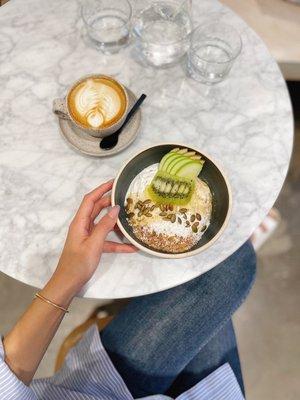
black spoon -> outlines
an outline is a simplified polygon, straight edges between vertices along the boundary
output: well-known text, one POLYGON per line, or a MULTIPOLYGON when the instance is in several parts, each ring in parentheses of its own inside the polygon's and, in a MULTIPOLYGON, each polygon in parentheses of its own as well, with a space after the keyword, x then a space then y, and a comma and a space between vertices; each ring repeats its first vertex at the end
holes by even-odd
POLYGON ((129 121, 131 118, 136 112, 147 96, 143 93, 138 100, 136 102, 128 113, 126 118, 124 122, 120 128, 117 131, 110 135, 102 139, 99 144, 100 148, 105 149, 103 150, 108 150, 116 146, 118 142, 118 138, 123 129, 129 121))

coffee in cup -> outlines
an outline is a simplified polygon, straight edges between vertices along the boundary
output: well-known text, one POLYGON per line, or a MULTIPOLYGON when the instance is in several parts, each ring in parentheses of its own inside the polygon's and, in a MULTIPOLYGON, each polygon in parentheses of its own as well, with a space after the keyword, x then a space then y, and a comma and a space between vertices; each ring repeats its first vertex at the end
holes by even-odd
POLYGON ((76 82, 70 89, 65 99, 58 99, 54 101, 54 112, 61 117, 71 119, 74 124, 78 127, 96 137, 103 137, 117 130, 125 120, 128 108, 128 98, 127 93, 123 86, 113 78, 102 75, 92 75, 83 78, 76 82))

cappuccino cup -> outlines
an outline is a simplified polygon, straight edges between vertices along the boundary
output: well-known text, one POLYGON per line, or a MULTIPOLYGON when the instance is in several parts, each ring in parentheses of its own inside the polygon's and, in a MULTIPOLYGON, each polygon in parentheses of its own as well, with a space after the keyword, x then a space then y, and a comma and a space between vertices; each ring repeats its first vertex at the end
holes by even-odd
POLYGON ((74 125, 81 130, 95 137, 104 137, 110 135, 120 128, 124 121, 128 112, 129 101, 127 92, 123 85, 111 77, 104 75, 88 75, 75 82, 69 89, 65 98, 55 99, 53 103, 53 112, 61 118, 71 120, 74 125))

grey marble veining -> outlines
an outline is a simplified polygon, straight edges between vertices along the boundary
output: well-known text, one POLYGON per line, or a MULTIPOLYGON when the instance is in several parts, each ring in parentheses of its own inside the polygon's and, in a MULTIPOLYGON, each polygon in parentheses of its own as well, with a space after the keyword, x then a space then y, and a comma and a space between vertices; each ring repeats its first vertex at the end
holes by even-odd
POLYGON ((229 10, 212 0, 194 2, 194 20, 199 23, 211 19, 216 19, 232 24, 242 34, 243 50, 226 81, 213 87, 206 87, 186 77, 183 64, 164 70, 145 68, 136 57, 131 47, 116 55, 106 56, 94 49, 86 39, 79 15, 79 1, 12 0, 0 9, 0 222, 0 267, 3 272, 24 282, 39 287, 45 283, 56 265, 70 221, 83 195, 103 181, 114 176, 125 160, 144 147, 161 142, 172 141, 190 144, 213 156, 227 173, 233 192, 233 211, 229 226, 217 243, 200 255, 187 259, 170 261, 150 257, 141 253, 133 255, 103 255, 100 267, 90 283, 82 294, 87 297, 111 298, 132 296, 154 292, 180 284, 210 269, 234 252, 250 235, 276 200, 287 172, 293 141, 293 122, 290 102, 284 82, 277 65, 257 35, 229 10), (51 111, 53 98, 64 95, 68 86, 80 76, 96 72, 113 75, 139 95, 143 92, 149 95, 143 106, 143 117, 141 133, 133 144, 123 152, 110 158, 96 159, 79 155, 66 144, 59 133, 58 123, 51 111))

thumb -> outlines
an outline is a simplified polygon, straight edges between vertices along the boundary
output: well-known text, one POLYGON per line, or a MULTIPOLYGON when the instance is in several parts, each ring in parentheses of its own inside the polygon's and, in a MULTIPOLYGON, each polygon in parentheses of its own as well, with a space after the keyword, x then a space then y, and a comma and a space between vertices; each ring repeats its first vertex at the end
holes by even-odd
POLYGON ((98 246, 100 242, 104 242, 106 237, 110 231, 112 231, 117 221, 120 209, 120 205, 116 205, 109 210, 107 214, 103 216, 99 222, 96 225, 92 234, 92 238, 97 240, 98 246))

